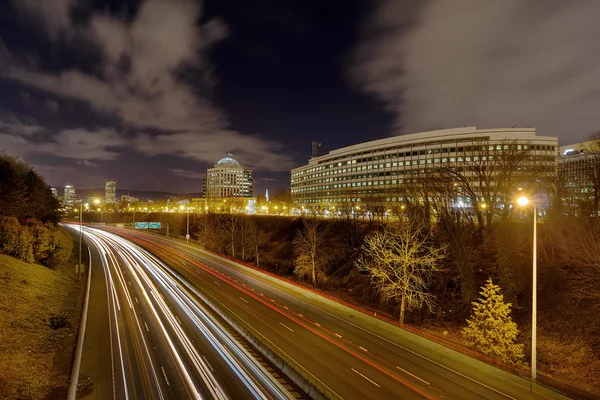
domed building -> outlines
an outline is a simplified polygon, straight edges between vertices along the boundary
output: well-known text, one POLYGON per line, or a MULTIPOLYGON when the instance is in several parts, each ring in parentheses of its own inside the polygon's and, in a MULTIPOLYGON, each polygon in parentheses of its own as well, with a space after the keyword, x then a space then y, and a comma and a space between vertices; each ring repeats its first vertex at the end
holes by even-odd
POLYGON ((233 158, 231 154, 227 154, 229 155, 218 161, 213 168, 208 169, 206 177, 206 187, 205 196, 208 198, 228 198, 253 197, 253 185, 252 170, 245 169, 233 158))

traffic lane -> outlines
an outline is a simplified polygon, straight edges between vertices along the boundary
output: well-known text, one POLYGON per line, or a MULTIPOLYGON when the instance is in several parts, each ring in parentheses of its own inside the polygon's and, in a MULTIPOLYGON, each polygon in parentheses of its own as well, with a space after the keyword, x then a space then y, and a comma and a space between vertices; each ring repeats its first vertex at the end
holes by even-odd
MULTIPOLYGON (((503 391, 471 379, 455 371, 417 354, 372 332, 366 331, 335 315, 324 311, 291 295, 252 277, 237 269, 224 266, 221 260, 211 255, 209 256, 195 249, 190 249, 180 245, 176 249, 194 257, 211 267, 227 274, 235 280, 246 283, 248 287, 256 288, 282 304, 297 311, 302 315, 318 323, 333 325, 331 329, 341 332, 341 336, 346 336, 356 343, 365 343, 379 352, 380 357, 390 364, 401 364, 396 366, 400 372, 406 376, 425 381, 430 385, 434 383, 433 388, 457 396, 469 397, 474 395, 489 398, 507 399, 513 397, 503 391), (390 345, 395 346, 396 351, 390 353, 390 345)), ((174 243, 153 235, 144 235, 140 238, 151 242, 170 245, 174 243)))
MULTIPOLYGON (((154 295, 161 292, 156 286, 150 286, 147 280, 148 276, 141 279, 132 269, 128 269, 123 276, 126 283, 125 288, 130 290, 129 300, 133 309, 138 308, 142 323, 138 322, 138 331, 145 335, 153 350, 153 355, 158 368, 154 368, 150 364, 148 370, 156 371, 159 378, 163 378, 166 386, 166 398, 186 398, 202 396, 212 398, 215 392, 203 378, 196 363, 192 361, 193 356, 189 352, 195 352, 197 347, 203 351, 210 347, 202 335, 197 336, 193 343, 195 348, 191 349, 183 344, 181 340, 173 340, 169 338, 178 338, 178 333, 173 325, 178 322, 170 321, 166 311, 159 306, 154 295)), ((215 368, 210 365, 208 374, 212 376, 218 374, 237 398, 252 398, 246 394, 237 390, 241 383, 232 381, 229 368, 215 368)), ((120 247, 120 256, 124 257, 127 250, 120 247)), ((161 293, 161 301, 169 297, 161 293)), ((184 316, 179 316, 175 321, 181 321, 184 316)), ((146 268, 151 261, 147 260, 146 268)), ((126 261, 131 264, 131 258, 126 261)), ((157 398, 156 396, 145 398, 157 398)))
MULTIPOLYGON (((221 307, 227 309, 226 314, 235 314, 237 318, 242 319, 246 326, 254 327, 255 334, 264 336, 306 368, 322 380, 342 397, 355 398, 358 394, 364 398, 373 398, 373 392, 378 392, 377 398, 397 398, 399 393, 403 393, 401 398, 425 398, 423 390, 399 381, 395 376, 373 365, 361 354, 353 355, 341 347, 332 345, 333 341, 323 336, 316 335, 302 324, 297 326, 277 312, 267 307, 256 308, 257 303, 245 300, 236 289, 224 284, 217 283, 211 275, 197 269, 192 265, 185 266, 180 260, 178 269, 192 285, 210 298, 221 307), (319 353, 307 351, 308 348, 319 348, 319 353)), ((254 300, 248 295, 248 300, 254 300)))
POLYGON ((105 261, 108 289, 111 294, 110 299, 111 310, 110 321, 112 333, 112 349, 114 364, 117 398, 164 398, 164 393, 168 388, 160 381, 161 377, 156 369, 152 353, 160 349, 160 343, 155 343, 151 348, 148 344, 147 339, 144 335, 142 325, 137 316, 133 307, 132 299, 128 291, 128 285, 122 274, 120 263, 113 248, 106 242, 102 242, 105 261))
POLYGON ((103 264, 98 249, 93 242, 86 239, 86 244, 90 250, 91 257, 92 273, 86 330, 83 347, 79 381, 78 385, 85 388, 78 393, 78 398, 84 400, 102 400, 114 398, 113 368, 111 355, 109 323, 107 324, 109 316, 108 295, 103 264), (87 387, 87 382, 91 383, 91 387, 87 387))
MULTIPOLYGON (((233 340, 202 308, 199 304, 193 302, 189 294, 181 292, 181 288, 171 276, 161 267, 160 262, 155 263, 151 256, 136 252, 136 258, 144 264, 143 279, 140 286, 147 285, 146 291, 153 294, 159 293, 160 299, 155 296, 155 300, 166 303, 160 309, 165 312, 164 318, 170 319, 170 323, 165 325, 177 336, 181 338, 180 326, 188 317, 192 323, 188 325, 201 328, 191 330, 197 339, 194 348, 198 346, 199 341, 206 343, 201 347, 205 350, 212 350, 212 354, 205 354, 201 356, 194 351, 190 358, 197 360, 201 357, 205 360, 212 358, 215 360, 209 366, 212 372, 217 369, 221 369, 221 374, 228 390, 228 394, 233 398, 244 398, 265 397, 260 393, 256 391, 256 385, 263 385, 252 376, 252 372, 248 368, 260 366, 251 356, 240 349, 233 340), (247 368, 245 362, 237 361, 237 365, 231 363, 244 356, 249 367, 247 368), (247 382, 243 384, 240 378, 245 371, 247 382), (176 308, 180 312, 176 314, 171 313, 176 308), (225 358, 229 358, 229 362, 224 362, 225 358), (149 276, 144 276, 147 270, 149 276), (139 259, 142 255, 145 259, 139 259), (227 342, 227 345, 220 342, 227 342), (216 348, 220 348, 218 353, 216 348), (170 300, 171 305, 167 304, 170 300), (180 291, 179 295, 176 291, 180 291)), ((268 387, 263 386, 263 392, 267 393, 275 386, 279 387, 279 392, 272 392, 273 397, 283 397, 281 391, 285 391, 283 387, 273 384, 275 378, 270 377, 266 371, 262 370, 262 376, 268 376, 273 382, 266 382, 272 385, 268 387)), ((184 337, 180 342, 189 341, 183 332, 184 337)), ((134 261, 130 259, 130 265, 134 265, 134 261)))

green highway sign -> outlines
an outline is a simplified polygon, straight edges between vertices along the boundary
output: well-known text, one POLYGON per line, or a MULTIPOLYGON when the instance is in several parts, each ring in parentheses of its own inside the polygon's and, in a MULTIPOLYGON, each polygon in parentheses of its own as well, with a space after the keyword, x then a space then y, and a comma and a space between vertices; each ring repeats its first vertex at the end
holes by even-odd
POLYGON ((161 229, 161 222, 149 222, 149 228, 152 229, 161 229))
POLYGON ((148 222, 135 222, 135 229, 148 229, 148 222))

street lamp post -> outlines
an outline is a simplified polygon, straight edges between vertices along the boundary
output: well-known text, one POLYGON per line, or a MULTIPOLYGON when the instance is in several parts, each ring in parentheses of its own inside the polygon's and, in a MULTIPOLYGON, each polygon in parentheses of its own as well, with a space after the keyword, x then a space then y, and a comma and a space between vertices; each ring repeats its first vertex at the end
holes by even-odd
MULTIPOLYGON (((532 331, 531 366, 531 380, 532 390, 536 380, 536 365, 537 329, 537 233, 537 210, 536 206, 532 201, 533 213, 533 255, 532 266, 533 270, 532 275, 532 331)), ((516 202, 521 206, 526 206, 530 201, 525 197, 520 197, 516 202)))
MULTIPOLYGON (((103 220, 103 208, 100 207, 99 209, 101 213, 101 218, 100 223, 102 226, 103 220)), ((96 198, 95 200, 94 198, 94 203, 97 205, 99 205, 101 201, 99 201, 101 200, 96 198)))
MULTIPOLYGON (((189 207, 187 207, 187 222, 186 227, 187 225, 186 232, 186 243, 189 244, 189 237, 190 239, 189 230, 189 207)), ((184 208, 184 207, 182 204, 179 208, 182 212, 184 208)))
POLYGON ((189 244, 189 237, 190 239, 189 230, 189 208, 187 211, 187 221, 186 238, 186 243, 189 244))
POLYGON ((78 273, 78 281, 81 281, 81 273, 82 255, 82 251, 83 229, 83 200, 81 200, 80 203, 80 216, 79 220, 80 224, 79 247, 79 262, 77 271, 78 273))

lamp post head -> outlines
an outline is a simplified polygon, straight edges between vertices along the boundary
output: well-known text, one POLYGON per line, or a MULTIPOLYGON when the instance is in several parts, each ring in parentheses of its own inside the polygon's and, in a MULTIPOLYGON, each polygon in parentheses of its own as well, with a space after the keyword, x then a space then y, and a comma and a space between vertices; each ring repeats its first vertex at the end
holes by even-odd
POLYGON ((529 199, 527 197, 523 196, 522 196, 517 199, 517 201, 518 205, 523 206, 527 206, 525 205, 529 204, 529 199))
POLYGON ((96 198, 95 200, 94 198, 94 203, 97 204, 101 203, 100 202, 100 199, 96 198))

